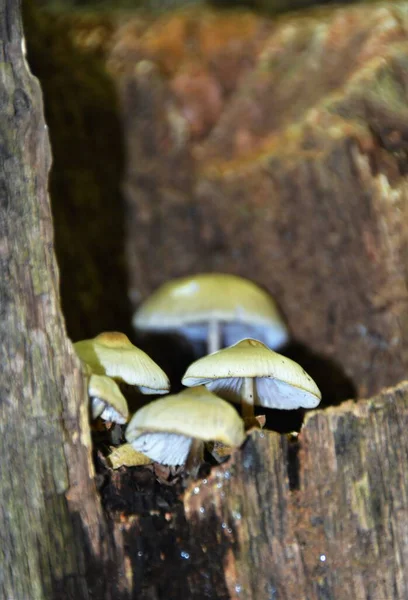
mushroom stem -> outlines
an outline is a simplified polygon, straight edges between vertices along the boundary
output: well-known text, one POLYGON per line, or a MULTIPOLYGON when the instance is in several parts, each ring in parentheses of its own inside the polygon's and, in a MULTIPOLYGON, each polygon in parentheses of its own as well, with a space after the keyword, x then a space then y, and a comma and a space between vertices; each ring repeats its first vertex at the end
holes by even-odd
POLYGON ((208 355, 219 350, 221 345, 221 329, 220 324, 218 320, 214 318, 211 318, 208 324, 207 341, 207 349, 208 355))
POLYGON ((200 467, 203 462, 204 450, 204 443, 201 439, 193 438, 188 455, 186 460, 185 467, 187 474, 188 472, 193 479, 197 476, 200 467))
POLYGON ((242 390, 242 396, 241 400, 242 416, 245 422, 251 422, 254 417, 254 377, 246 377, 243 379, 242 390))

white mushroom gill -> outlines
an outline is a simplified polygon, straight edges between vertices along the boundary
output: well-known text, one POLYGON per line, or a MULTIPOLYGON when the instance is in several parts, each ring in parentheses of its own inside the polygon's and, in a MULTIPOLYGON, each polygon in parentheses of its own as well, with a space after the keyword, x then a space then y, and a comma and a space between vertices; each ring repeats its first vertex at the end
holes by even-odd
MULTIPOLYGON (((254 378, 254 404, 268 408, 291 410, 302 407, 307 408, 314 408, 319 404, 320 400, 317 396, 299 388, 290 385, 277 379, 261 377, 254 378)), ((210 391, 231 402, 239 404, 242 397, 242 388, 244 384, 244 379, 238 378, 224 378, 226 379, 213 380, 207 381, 206 386, 210 391)))
POLYGON ((113 422, 121 425, 127 423, 127 418, 122 415, 116 410, 111 406, 108 405, 103 399, 96 397, 91 397, 91 411, 92 419, 95 419, 99 417, 103 420, 113 422))
POLYGON ((88 384, 88 393, 91 400, 91 410, 92 418, 100 417, 101 419, 122 424, 126 423, 128 416, 128 408, 126 400, 115 381, 108 377, 103 375, 90 374, 88 384))
POLYGON ((118 424, 121 425, 125 424, 127 422, 127 418, 126 418, 119 414, 119 412, 115 410, 112 406, 106 405, 106 406, 100 415, 100 418, 103 420, 113 422, 118 424))
POLYGON ((144 433, 130 443, 134 449, 144 454, 157 463, 169 465, 181 465, 186 462, 192 443, 192 438, 179 434, 160 432, 154 432, 152 433, 144 433))

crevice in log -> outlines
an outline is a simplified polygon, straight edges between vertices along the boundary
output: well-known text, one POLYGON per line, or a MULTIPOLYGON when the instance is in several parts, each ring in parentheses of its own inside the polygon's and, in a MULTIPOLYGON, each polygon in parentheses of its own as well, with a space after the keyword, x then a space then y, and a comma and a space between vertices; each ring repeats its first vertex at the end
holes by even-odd
POLYGON ((300 445, 297 437, 293 437, 288 440, 287 451, 287 466, 289 485, 289 489, 292 491, 298 490, 300 486, 300 466, 299 455, 300 445))
POLYGON ((61 302, 69 336, 75 341, 93 336, 103 330, 121 330, 129 335, 131 314, 128 296, 127 272, 124 255, 125 223, 123 196, 120 189, 124 162, 122 133, 118 115, 117 96, 113 82, 106 72, 104 55, 79 48, 72 41, 71 32, 63 18, 59 19, 43 10, 36 9, 32 1, 24 2, 24 19, 28 61, 33 72, 39 79, 44 93, 45 116, 49 131, 53 156, 53 165, 50 175, 50 188, 57 260, 61 275, 61 302))

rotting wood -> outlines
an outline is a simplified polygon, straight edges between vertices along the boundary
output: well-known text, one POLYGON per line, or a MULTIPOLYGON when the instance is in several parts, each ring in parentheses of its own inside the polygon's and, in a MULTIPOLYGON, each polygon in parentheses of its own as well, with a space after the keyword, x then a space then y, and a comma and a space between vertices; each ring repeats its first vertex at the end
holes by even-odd
POLYGON ((164 506, 153 475, 151 479, 151 508, 139 488, 128 486, 136 510, 105 524, 93 481, 84 381, 64 329, 57 290, 58 280, 52 245, 52 226, 46 189, 49 153, 38 84, 27 72, 22 52, 18 5, 11 0, 0 0, 0 102, 0 233, 0 327, 2 376, 0 380, 0 554, 1 558, 0 593, 8 600, 85 598, 122 600, 129 597, 128 590, 132 581, 134 598, 173 600, 180 598, 252 599, 287 598, 403 600, 408 596, 408 499, 406 468, 407 454, 408 384, 403 384, 366 401, 346 403, 337 408, 310 413, 296 446, 275 433, 254 433, 232 460, 189 488, 182 505, 164 506))
MULTIPOLYGON (((230 15, 228 28, 220 15, 207 11, 163 15, 140 36, 138 19, 131 20, 118 30, 108 63, 120 84, 127 157, 125 189, 128 209, 128 255, 131 299, 135 306, 158 286, 172 277, 203 271, 221 271, 248 277, 267 288, 280 304, 294 339, 337 366, 355 386, 355 397, 368 397, 404 379, 408 364, 407 226, 408 198, 407 176, 407 18, 406 4, 385 2, 373 5, 338 6, 285 16, 276 21, 243 14, 230 15)), ((327 362, 316 376, 318 384, 327 378, 327 362)))
POLYGON ((271 599, 288 600, 293 598, 342 600, 370 598, 374 600, 401 600, 408 597, 408 480, 407 471, 408 439, 405 433, 408 426, 408 382, 386 391, 371 399, 356 403, 349 401, 335 408, 310 413, 296 443, 298 452, 290 452, 290 443, 285 437, 269 432, 254 432, 241 452, 235 454, 229 463, 215 470, 206 480, 190 488, 184 499, 186 514, 193 536, 194 529, 203 530, 209 513, 220 528, 217 537, 223 547, 225 576, 231 599, 271 599))
MULTIPOLYGON (((9 600, 111 598, 116 584, 115 572, 112 567, 108 576, 101 576, 112 557, 107 541, 107 529, 94 483, 85 381, 77 358, 67 337, 59 302, 57 265, 54 257, 52 219, 47 191, 50 151, 39 83, 29 72, 25 58, 20 16, 20 3, 13 0, 0 0, 0 312, 0 362, 1 366, 0 393, 0 597, 9 600)), ((124 578, 120 586, 126 587, 124 578)))

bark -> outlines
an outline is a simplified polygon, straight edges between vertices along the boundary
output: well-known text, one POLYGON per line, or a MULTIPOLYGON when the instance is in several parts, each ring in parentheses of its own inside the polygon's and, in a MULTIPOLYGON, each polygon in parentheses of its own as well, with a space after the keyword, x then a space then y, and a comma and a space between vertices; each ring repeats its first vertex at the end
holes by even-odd
POLYGON ((231 549, 224 556, 224 571, 231 598, 308 598, 345 600, 349 598, 402 599, 408 596, 408 482, 406 474, 407 439, 404 433, 408 423, 408 385, 404 384, 366 401, 344 403, 341 407, 310 413, 297 441, 290 441, 273 433, 255 433, 247 442, 242 453, 236 455, 233 461, 208 478, 206 485, 202 484, 186 493, 185 506, 189 521, 197 527, 206 520, 209 512, 215 514, 217 525, 222 524, 216 536, 231 549))
POLYGON ((41 94, 38 82, 29 72, 24 56, 19 3, 12 0, 0 0, 0 204, 0 305, 1 309, 0 450, 1 461, 0 480, 0 597, 15 600, 109 597, 115 584, 114 568, 110 574, 110 583, 101 576, 110 557, 106 536, 107 532, 93 478, 86 387, 79 363, 67 338, 59 301, 59 282, 53 247, 53 229, 47 189, 50 155, 47 127, 44 120, 41 94))

